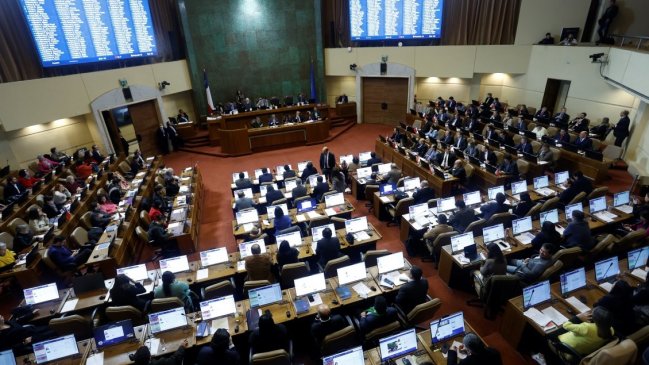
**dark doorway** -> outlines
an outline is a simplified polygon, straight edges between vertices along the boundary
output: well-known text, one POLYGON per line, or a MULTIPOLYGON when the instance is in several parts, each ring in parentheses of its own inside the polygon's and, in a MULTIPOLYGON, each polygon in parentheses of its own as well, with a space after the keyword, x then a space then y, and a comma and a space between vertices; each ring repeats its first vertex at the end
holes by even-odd
POLYGON ((561 109, 565 104, 571 82, 567 80, 554 79, 548 78, 547 80, 545 89, 542 101, 542 106, 546 106, 551 113, 554 113, 561 109))

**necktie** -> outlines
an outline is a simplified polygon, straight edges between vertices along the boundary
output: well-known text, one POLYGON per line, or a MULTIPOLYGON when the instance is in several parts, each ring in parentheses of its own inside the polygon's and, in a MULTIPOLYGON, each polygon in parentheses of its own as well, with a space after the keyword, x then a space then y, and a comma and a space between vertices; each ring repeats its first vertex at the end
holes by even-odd
POLYGON ((328 158, 329 156, 329 154, 328 151, 325 157, 325 166, 328 170, 329 166, 328 158))
POLYGON ((445 154, 444 157, 442 166, 445 167, 449 166, 448 165, 448 154, 445 154))

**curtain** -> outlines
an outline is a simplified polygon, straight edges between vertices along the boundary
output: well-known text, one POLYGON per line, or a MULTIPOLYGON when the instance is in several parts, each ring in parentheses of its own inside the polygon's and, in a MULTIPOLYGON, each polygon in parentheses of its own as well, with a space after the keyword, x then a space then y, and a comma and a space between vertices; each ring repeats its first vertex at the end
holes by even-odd
POLYGON ((447 0, 444 4, 444 21, 442 27, 442 45, 469 45, 492 44, 513 44, 514 42, 521 0, 447 0))

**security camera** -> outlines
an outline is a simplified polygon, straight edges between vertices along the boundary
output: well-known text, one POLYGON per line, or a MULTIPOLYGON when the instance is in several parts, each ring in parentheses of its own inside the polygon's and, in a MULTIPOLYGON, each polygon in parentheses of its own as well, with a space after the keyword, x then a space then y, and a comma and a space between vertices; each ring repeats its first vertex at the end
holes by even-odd
POLYGON ((355 64, 350 64, 349 69, 352 71, 356 71, 357 67, 357 64, 353 63, 355 64))
POLYGON ((163 90, 167 87, 166 86, 172 85, 167 81, 162 81, 162 82, 158 84, 159 88, 159 90, 163 90))
POLYGON ((589 58, 591 58, 593 64, 599 61, 601 62, 600 59, 605 56, 605 53, 595 53, 590 55, 589 58))

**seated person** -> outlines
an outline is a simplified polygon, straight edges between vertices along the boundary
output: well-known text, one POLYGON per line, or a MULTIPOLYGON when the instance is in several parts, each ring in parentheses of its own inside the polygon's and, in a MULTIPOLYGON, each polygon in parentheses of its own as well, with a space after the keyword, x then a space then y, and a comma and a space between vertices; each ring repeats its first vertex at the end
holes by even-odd
POLYGON ((394 303, 399 306, 406 315, 416 306, 427 301, 427 293, 429 285, 427 279, 422 277, 423 273, 419 267, 413 265, 410 269, 409 274, 412 280, 400 286, 394 303))
POLYGON ((434 225, 430 225, 428 230, 424 233, 423 238, 429 242, 433 242, 440 234, 449 232, 453 231, 453 227, 448 224, 448 217, 444 214, 439 214, 437 217, 438 224, 434 225))
POLYGON ((259 317, 258 327, 252 331, 249 338, 249 342, 253 354, 267 352, 280 349, 289 350, 289 337, 285 326, 281 324, 275 324, 271 312, 267 310, 266 312, 259 317))
POLYGON ((63 211, 63 210, 55 205, 53 197, 49 195, 45 195, 43 198, 43 205, 42 209, 43 211, 47 216, 49 219, 55 218, 60 215, 63 211))
POLYGON ((76 194, 81 192, 82 188, 80 183, 76 181, 74 177, 70 175, 65 178, 65 183, 64 181, 63 186, 70 192, 76 194))
POLYGON ((110 306, 131 306, 139 310, 144 313, 147 302, 143 297, 138 295, 146 292, 146 290, 142 284, 134 281, 124 274, 120 274, 115 277, 113 286, 110 290, 110 295, 111 299, 110 306))
POLYGON ((102 213, 111 215, 116 213, 118 209, 118 206, 110 201, 105 195, 99 195, 98 198, 98 204, 99 208, 102 213))
POLYGON ((374 305, 366 310, 360 313, 360 331, 365 334, 366 334, 378 328, 397 320, 397 310, 392 307, 388 307, 386 299, 382 296, 375 296, 374 305))
POLYGON ((76 271, 80 266, 85 265, 92 252, 91 246, 83 246, 80 250, 73 252, 68 249, 65 245, 67 239, 63 236, 60 235, 53 238, 52 243, 48 249, 48 256, 52 261, 60 270, 65 272, 70 271, 76 271))
POLYGON ((495 154, 492 150, 488 145, 484 145, 484 151, 480 153, 479 157, 481 161, 482 162, 486 164, 493 165, 497 164, 497 158, 495 154))
POLYGON ((524 135, 521 139, 520 143, 516 146, 516 150, 520 153, 523 153, 532 154, 533 152, 532 144, 528 142, 527 138, 524 135))
POLYGON ((502 365, 502 360, 499 352, 495 348, 486 347, 477 335, 469 332, 464 335, 463 341, 463 350, 466 351, 467 357, 458 363, 458 356, 457 352, 462 350, 455 347, 449 348, 447 359, 447 365, 455 365, 459 364, 462 365, 479 364, 502 365))
POLYGON ((154 192, 151 199, 152 203, 158 203, 160 212, 170 212, 172 207, 166 197, 166 190, 164 186, 160 184, 156 184, 154 188, 154 192))
POLYGON ((428 146, 425 139, 424 138, 420 138, 417 143, 411 150, 416 153, 420 156, 423 156, 426 152, 428 150, 428 146))
POLYGON ((251 208, 254 207, 254 201, 250 198, 246 197, 244 192, 243 190, 239 190, 238 192, 237 190, 237 198, 235 202, 235 208, 234 206, 235 211, 238 211, 251 208))
POLYGON ((455 205, 457 209, 455 213, 453 213, 449 219, 449 223, 456 231, 460 232, 464 232, 470 224, 478 219, 475 214, 474 209, 468 208, 463 200, 457 200, 455 205))
POLYGON ((68 203, 70 198, 71 198, 71 193, 61 184, 57 184, 53 190, 53 196, 52 194, 54 204, 60 209, 63 208, 64 205, 68 203))
POLYGON ((550 33, 546 33, 545 37, 540 41, 539 40, 538 44, 543 45, 553 45, 555 41, 554 40, 550 33))
POLYGON ((544 243, 552 243, 555 247, 559 247, 562 241, 562 236, 557 231, 554 223, 546 220, 543 224, 540 231, 534 238, 531 242, 532 248, 536 250, 541 248, 544 243))
POLYGON ((244 258, 247 275, 246 280, 267 280, 270 282, 274 282, 275 278, 272 272, 272 260, 268 253, 261 253, 261 247, 257 244, 252 244, 251 251, 252 254, 244 258))
POLYGON ((367 162, 367 166, 371 166, 375 164, 378 164, 382 162, 381 158, 377 157, 376 153, 375 152, 371 152, 370 154, 370 158, 367 162))
POLYGON ((300 178, 305 184, 308 179, 309 176, 318 174, 318 173, 312 162, 308 162, 300 177, 300 178))
POLYGON ((35 183, 43 179, 41 179, 34 177, 31 176, 27 169, 22 169, 19 171, 19 175, 17 180, 20 185, 27 189, 31 189, 35 183))
POLYGON ((527 130, 527 126, 525 120, 525 119, 520 116, 517 119, 515 125, 514 123, 514 127, 521 131, 525 131, 527 130))
POLYGON ((162 298, 175 297, 181 300, 184 304, 185 309, 188 313, 194 311, 194 307, 192 299, 191 291, 188 284, 183 281, 177 281, 174 273, 166 270, 162 275, 162 285, 157 286, 154 291, 154 298, 162 298))
POLYGON ((318 312, 311 326, 311 334, 317 343, 321 343, 326 336, 342 329, 348 326, 348 323, 341 315, 337 314, 332 315, 329 306, 325 304, 320 304, 318 307, 318 312))
POLYGON ((567 130, 565 129, 560 129, 555 135, 553 138, 555 141, 555 143, 562 144, 570 143, 570 136, 567 130))
POLYGON ((602 141, 605 140, 607 135, 610 131, 612 127, 610 124, 609 119, 608 117, 604 117, 601 123, 597 126, 595 126, 590 129, 590 133, 596 135, 598 139, 602 141))
POLYGON ((274 202, 278 200, 284 199, 284 195, 281 190, 277 190, 272 186, 274 185, 267 185, 266 187, 267 191, 266 196, 266 200, 268 204, 272 204, 274 202))
POLYGON ((593 149, 593 144, 592 139, 588 136, 588 132, 587 131, 583 131, 579 133, 579 137, 574 141, 574 145, 580 150, 582 151, 591 150, 593 149))
POLYGON ((90 217, 90 222, 93 227, 97 227, 105 229, 112 220, 111 215, 106 214, 101 211, 100 206, 97 202, 93 202, 90 208, 92 213, 90 217))
POLYGON ((301 179, 296 179, 296 185, 291 191, 291 198, 294 200, 301 197, 306 196, 307 196, 307 190, 303 183, 301 179))
POLYGON ((587 195, 591 193, 593 189, 592 183, 590 179, 584 175, 581 171, 578 170, 574 172, 573 179, 573 184, 576 188, 578 192, 585 192, 587 195))
POLYGON ((284 265, 298 262, 298 258, 299 252, 295 247, 291 247, 288 241, 284 240, 279 244, 278 250, 276 255, 276 259, 278 267, 281 272, 281 269, 284 265))
POLYGON ((455 154, 451 151, 450 150, 448 146, 443 146, 439 154, 438 152, 437 159, 437 164, 443 169, 450 169, 453 165, 456 159, 456 158, 455 154))
POLYGON ((111 202, 115 204, 119 204, 120 203, 122 194, 121 181, 118 176, 117 178, 115 175, 111 181, 106 190, 108 191, 108 197, 111 202))
POLYGON ((511 155, 509 153, 505 153, 504 155, 502 164, 498 167, 497 174, 500 174, 510 176, 511 179, 518 179, 519 175, 518 164, 517 166, 517 161, 513 160, 511 155))
POLYGON ((165 220, 165 216, 162 212, 160 202, 154 200, 151 207, 148 212, 149 219, 152 221, 158 219, 156 218, 161 217, 163 222, 165 220))
POLYGON ((517 205, 513 209, 513 214, 518 217, 521 218, 525 216, 535 204, 531 199, 529 193, 525 191, 520 194, 520 199, 517 205))
POLYGON ((106 157, 102 155, 97 145, 92 145, 91 150, 91 155, 94 161, 98 164, 102 162, 105 158, 106 157))
POLYGON ((544 243, 540 249, 539 254, 523 260, 519 259, 511 260, 507 268, 507 272, 518 276, 521 281, 528 284, 535 282, 552 263, 552 256, 555 251, 555 246, 550 243, 544 243))
POLYGON ((253 184, 252 181, 248 178, 246 178, 244 173, 240 172, 236 181, 235 179, 235 186, 239 189, 253 188, 253 184))
POLYGON ((275 234, 277 234, 283 230, 287 229, 287 228, 291 227, 292 223, 290 216, 286 215, 283 210, 280 206, 275 206, 274 211, 274 219, 273 221, 275 229, 275 234))
POLYGON ((481 280, 484 282, 493 275, 502 275, 506 274, 507 270, 507 263, 502 251, 499 245, 495 243, 491 243, 487 245, 488 254, 486 259, 480 268, 481 280))
POLYGON ((34 233, 38 235, 44 234, 53 226, 49 222, 47 215, 42 211, 40 207, 36 206, 29 209, 28 213, 29 223, 30 228, 34 233))
POLYGON ((37 163, 38 172, 42 175, 45 175, 53 171, 59 164, 59 163, 54 161, 47 158, 42 155, 38 155, 37 158, 38 162, 37 163))
POLYGON ((240 365, 240 356, 236 349, 231 343, 230 335, 227 329, 218 328, 212 336, 210 343, 204 346, 202 346, 198 352, 196 360, 196 365, 209 365, 217 363, 221 365, 240 365))
MULTIPOLYGON (((22 324, 23 320, 6 319, 0 314, 0 350, 12 350, 15 356, 20 356, 30 354, 33 352, 32 344, 56 337, 58 335, 46 326, 34 326, 33 324, 25 325, 22 324)), ((33 317, 38 311, 36 308, 32 314, 27 317, 33 317)))
POLYGON ((63 152, 59 152, 56 147, 52 147, 50 150, 50 154, 49 156, 50 160, 54 161, 58 163, 65 163, 71 158, 68 156, 63 152))
POLYGON ((174 197, 179 193, 180 187, 178 180, 178 178, 174 177, 169 177, 165 175, 164 181, 165 183, 164 187, 165 187, 166 196, 169 197, 174 197))
POLYGON ((12 268, 15 264, 16 259, 15 258, 15 253, 11 250, 7 249, 6 243, 0 241, 0 271, 4 271, 12 268))
POLYGON ((589 125, 590 121, 587 117, 587 114, 584 112, 582 112, 574 119, 569 123, 569 127, 573 132, 578 133, 585 131, 587 132, 589 129, 589 125))
POLYGON ((396 185, 402 176, 402 172, 394 162, 393 164, 392 162, 390 171, 387 174, 385 178, 386 182, 387 183, 396 185))
POLYGON ((259 183, 261 184, 267 182, 273 182, 274 179, 272 174, 270 173, 266 167, 262 168, 262 173, 258 178, 259 183))
POLYGON ((466 171, 464 166, 465 162, 461 159, 458 159, 454 162, 453 167, 450 171, 451 176, 452 176, 458 179, 460 184, 464 183, 466 180, 467 176, 466 171))
POLYGON ((76 176, 78 180, 84 180, 88 178, 93 173, 93 169, 91 165, 88 163, 84 161, 79 159, 80 160, 76 160, 73 169, 76 176))
POLYGON ((413 205, 421 204, 427 202, 431 199, 435 199, 435 191, 429 187, 429 184, 427 180, 422 180, 420 183, 420 188, 416 190, 412 196, 414 200, 413 205))
POLYGON ((319 263, 323 269, 330 260, 338 258, 340 255, 340 243, 337 237, 333 236, 333 233, 330 228, 325 228, 322 232, 322 238, 317 242, 316 249, 316 254, 319 258, 319 263))
POLYGON ((539 139, 547 135, 547 130, 543 125, 539 124, 537 124, 532 130, 532 132, 536 134, 536 138, 539 139))
POLYGON ((344 193, 347 187, 346 179, 344 173, 339 166, 334 166, 331 172, 331 183, 334 191, 344 193))
POLYGON ((288 165, 284 165, 284 170, 282 173, 283 178, 285 179, 292 178, 296 177, 296 172, 290 169, 289 165, 287 164, 288 165))
POLYGON ((512 136, 508 133, 502 130, 500 130, 496 133, 498 133, 498 139, 501 144, 503 143, 508 146, 515 146, 515 143, 512 136))
POLYGON ((29 228, 28 224, 21 224, 17 226, 16 231, 13 242, 13 249, 17 252, 21 252, 26 249, 30 247, 34 241, 34 235, 29 228))
POLYGON ((563 237, 564 241, 563 246, 567 248, 576 247, 581 247, 584 252, 590 251, 594 244, 588 223, 585 221, 583 212, 579 210, 574 210, 572 213, 572 222, 568 224, 563 233, 563 237))
POLYGON ((637 330, 638 326, 635 320, 635 312, 633 308, 633 289, 625 280, 618 280, 607 294, 594 303, 593 308, 598 307, 606 308, 611 316, 611 324, 616 336, 622 338, 631 334, 637 330))
POLYGON ((324 194, 329 191, 329 183, 325 182, 322 175, 321 175, 317 177, 317 183, 315 187, 312 187, 313 189, 311 196, 318 202, 322 201, 323 194, 324 194))
POLYGON ((130 174, 134 176, 140 171, 138 170, 144 169, 144 168, 146 164, 139 150, 136 150, 133 155, 133 158, 130 167, 131 167, 130 174))
POLYGON ((470 140, 468 143, 467 147, 464 151, 464 154, 467 159, 470 155, 472 157, 479 158, 480 152, 474 140, 470 140))
POLYGON ((488 203, 480 207, 480 211, 482 212, 482 218, 488 221, 494 214, 503 213, 508 211, 512 207, 506 203, 506 196, 502 193, 498 193, 496 196, 495 202, 488 203))
POLYGON ((582 356, 585 356, 595 351, 613 339, 612 322, 611 315, 608 310, 601 306, 593 308, 592 313, 592 322, 588 322, 587 320, 591 313, 587 312, 579 314, 563 324, 562 327, 566 332, 558 336, 558 340, 569 346, 582 356))
POLYGON ((4 202, 9 203, 19 199, 22 194, 26 191, 25 187, 20 184, 15 177, 9 176, 7 179, 7 183, 4 187, 4 202))
POLYGON ((149 226, 148 235, 149 240, 152 241, 153 246, 161 248, 159 254, 164 258, 168 258, 176 256, 179 254, 178 246, 176 241, 171 234, 166 231, 164 220, 164 216, 160 214, 155 216, 155 219, 152 220, 149 226))
POLYGON ((185 348, 183 345, 179 345, 177 350, 171 355, 167 357, 160 357, 156 359, 152 358, 150 351, 148 347, 143 345, 133 354, 133 365, 182 365, 185 354, 185 348))
POLYGON ((538 161, 541 162, 546 162, 552 164, 553 162, 553 153, 550 148, 550 147, 547 143, 543 143, 539 151, 538 157, 538 161))

